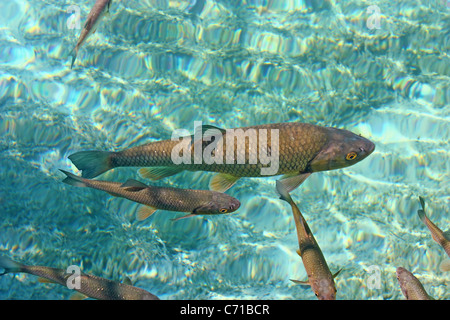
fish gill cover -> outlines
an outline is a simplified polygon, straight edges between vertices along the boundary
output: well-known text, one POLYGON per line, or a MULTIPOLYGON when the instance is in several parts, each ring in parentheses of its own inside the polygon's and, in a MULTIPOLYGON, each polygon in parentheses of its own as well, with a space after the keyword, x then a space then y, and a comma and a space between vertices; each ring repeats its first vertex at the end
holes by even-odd
MULTIPOLYGON (((450 94, 449 21, 450 9, 446 1, 419 0, 401 1, 263 1, 206 0, 201 4, 186 0, 112 1, 111 9, 79 51, 72 70, 70 55, 94 1, 42 1, 2 0, 0 20, 0 254, 31 264, 62 268, 77 264, 86 272, 118 281, 127 275, 135 285, 166 299, 315 299, 313 291, 297 286, 289 280, 308 278, 296 251, 298 247, 291 209, 277 197, 274 178, 244 178, 227 192, 242 203, 238 211, 227 215, 194 217, 173 222, 174 213, 160 212, 141 222, 135 220, 138 204, 94 190, 63 185, 61 169, 80 174, 67 157, 81 150, 117 150, 170 138, 173 131, 184 127, 192 132, 194 120, 223 128, 296 121, 347 129, 373 141, 377 148, 368 158, 349 168, 312 174, 292 195, 307 220, 333 272, 343 269, 336 279, 337 299, 403 299, 394 274, 399 265, 415 273, 431 296, 446 299, 449 273, 441 272, 438 266, 446 257, 417 216, 419 194, 427 200, 427 215, 445 230, 449 223, 449 110, 450 94)), ((65 287, 42 285, 30 276, 0 277, 0 299, 67 299, 70 293, 65 287)), ((173 187, 207 189, 212 173, 184 172, 154 183, 173 187)), ((125 182, 128 178, 139 179, 136 168, 119 168, 103 174, 102 179, 125 182)))

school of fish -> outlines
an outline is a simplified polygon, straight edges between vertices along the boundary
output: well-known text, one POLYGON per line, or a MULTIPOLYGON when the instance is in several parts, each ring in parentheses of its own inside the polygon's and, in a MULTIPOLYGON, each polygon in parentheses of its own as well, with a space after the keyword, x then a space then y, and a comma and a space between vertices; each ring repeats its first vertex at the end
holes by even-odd
MULTIPOLYGON (((92 188, 106 192, 115 197, 120 197, 142 204, 136 215, 137 220, 145 220, 157 210, 189 213, 172 221, 200 215, 220 215, 237 211, 241 204, 239 200, 225 193, 241 178, 282 176, 276 183, 276 190, 282 200, 287 202, 291 207, 298 238, 298 253, 301 258, 308 277, 307 281, 291 280, 298 284, 309 286, 319 300, 335 300, 337 295, 334 279, 341 270, 332 273, 316 239, 297 205, 289 193, 302 184, 312 173, 343 168, 354 165, 368 157, 375 149, 375 144, 364 137, 343 129, 296 122, 288 122, 227 129, 207 125, 190 135, 145 144, 118 151, 98 150, 81 150, 68 157, 81 173, 81 177, 60 168, 65 175, 63 182, 71 186, 92 188), (122 167, 139 167, 141 177, 155 181, 186 171, 216 172, 210 183, 210 190, 183 189, 148 185, 135 179, 128 179, 125 183, 92 179, 110 170, 122 167), (182 150, 184 162, 180 163, 174 161, 174 149, 178 156, 182 150), (214 159, 197 158, 198 154, 207 155, 214 159)), ((159 300, 157 296, 135 286, 81 273, 79 288, 74 289, 86 297, 111 300, 159 300)), ((0 256, 0 266, 4 271, 0 275, 11 273, 28 273, 39 277, 44 282, 51 282, 67 286, 71 274, 64 269, 26 265, 12 260, 7 257, 0 256)), ((110 10, 112 0, 97 0, 87 18, 76 45, 71 53, 72 59, 70 69, 74 66, 80 48, 97 29, 101 20, 110 10)), ((402 292, 408 300, 428 300, 433 299, 414 275, 403 267, 397 267, 396 275, 402 292)), ((450 234, 439 229, 425 214, 425 200, 419 197, 422 208, 418 210, 418 215, 431 233, 432 237, 450 257, 450 234)), ((194 12, 204 5, 204 0, 191 4, 187 11, 194 12)), ((441 264, 441 270, 450 271, 450 263, 448 259, 441 264)))

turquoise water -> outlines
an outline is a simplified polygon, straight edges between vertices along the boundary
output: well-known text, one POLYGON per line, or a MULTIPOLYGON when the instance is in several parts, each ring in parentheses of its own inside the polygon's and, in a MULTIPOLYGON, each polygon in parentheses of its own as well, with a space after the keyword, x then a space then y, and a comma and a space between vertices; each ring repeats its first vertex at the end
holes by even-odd
MULTIPOLYGON (((201 2, 176 0, 112 1, 111 10, 81 50, 71 71, 69 54, 79 37, 80 29, 69 29, 67 22, 73 15, 70 5, 80 8, 81 27, 95 1, 0 1, 0 103, 0 254, 25 263, 63 268, 75 263, 85 272, 118 281, 127 276, 137 285, 164 299, 316 299, 312 291, 292 283, 289 279, 307 280, 305 270, 296 252, 298 245, 290 206, 278 199, 275 189, 276 178, 243 178, 227 193, 241 200, 240 210, 228 215, 197 217, 171 222, 182 213, 159 211, 143 222, 134 220, 138 204, 94 190, 72 187, 61 182, 64 177, 59 168, 80 174, 67 157, 78 150, 119 150, 153 141, 168 139, 176 128, 194 130, 194 120, 225 128, 280 122, 297 121, 348 129, 371 140, 377 145, 373 155, 349 168, 312 174, 292 195, 305 216, 333 272, 344 268, 336 279, 337 299, 403 299, 394 271, 400 265, 415 274, 433 298, 448 299, 449 272, 441 272, 438 265, 448 257, 417 216, 419 195, 425 198, 430 219, 445 231, 449 225, 450 6, 447 1, 316 1, 208 0, 201 2), (374 265, 380 271, 379 286, 371 287, 368 283, 374 265)), ((68 299, 72 291, 61 286, 40 283, 30 275, 0 276, 0 299, 68 299)), ((154 183, 186 188, 207 189, 212 173, 187 172, 154 183)), ((122 181, 133 178, 143 181, 135 168, 119 168, 102 175, 103 180, 122 181)))

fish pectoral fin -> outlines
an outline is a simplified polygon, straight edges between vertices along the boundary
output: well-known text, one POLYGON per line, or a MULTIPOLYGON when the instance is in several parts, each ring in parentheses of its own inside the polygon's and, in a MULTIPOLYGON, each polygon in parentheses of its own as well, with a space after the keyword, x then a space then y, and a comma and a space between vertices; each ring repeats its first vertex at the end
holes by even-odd
POLYGON ((277 180, 276 183, 276 189, 280 196, 280 200, 281 199, 289 203, 293 203, 293 201, 289 193, 282 182, 279 180, 277 180))
POLYGON ((224 173, 220 173, 212 177, 212 178, 209 185, 209 189, 218 192, 224 192, 233 186, 240 177, 238 177, 228 174, 224 173))
POLYGON ((197 215, 194 213, 190 213, 192 214, 188 214, 184 216, 176 218, 177 219, 170 219, 175 222, 176 221, 187 218, 192 217, 197 215))
POLYGON ((74 292, 69 298, 69 300, 83 300, 89 298, 89 297, 79 292, 74 292))
POLYGON ((279 180, 283 185, 287 192, 290 192, 295 189, 305 181, 311 174, 312 173, 303 173, 301 174, 287 174, 282 176, 279 180))
POLYGON ((154 181, 157 180, 174 175, 183 171, 184 170, 177 167, 153 167, 151 168, 143 168, 139 169, 139 174, 144 178, 146 178, 154 181))
POLYGON ((310 285, 309 281, 302 281, 298 280, 290 279, 291 281, 297 284, 298 284, 306 286, 310 286, 310 285))
POLYGON ((46 278, 40 277, 38 277, 38 282, 43 283, 58 283, 54 281, 46 278))
POLYGON ((144 205, 139 208, 136 214, 136 218, 138 221, 142 221, 146 219, 154 213, 157 209, 153 207, 144 205))
POLYGON ((139 181, 132 179, 128 179, 126 182, 121 185, 121 188, 123 188, 128 191, 136 192, 147 188, 149 187, 145 184, 139 181))

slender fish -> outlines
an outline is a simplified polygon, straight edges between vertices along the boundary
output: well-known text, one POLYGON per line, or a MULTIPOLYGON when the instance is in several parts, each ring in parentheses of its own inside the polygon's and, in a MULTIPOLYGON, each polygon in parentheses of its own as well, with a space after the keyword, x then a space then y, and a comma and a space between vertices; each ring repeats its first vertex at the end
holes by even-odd
POLYGON ((185 170, 219 172, 210 181, 210 189, 223 192, 230 188, 241 177, 258 177, 282 175, 281 180, 289 192, 299 186, 311 173, 315 172, 342 168, 353 165, 362 160, 372 153, 375 147, 374 143, 349 131, 303 123, 279 123, 226 130, 211 126, 202 126, 203 139, 196 138, 196 134, 178 139, 158 141, 116 152, 98 151, 83 151, 72 154, 68 157, 81 172, 84 178, 93 178, 113 168, 120 167, 154 167, 140 169, 141 176, 154 180, 173 175, 185 170), (179 153, 180 145, 190 146, 182 149, 183 155, 190 154, 186 161, 175 163, 173 159, 174 150, 179 153), (200 155, 210 155, 215 160, 207 162, 205 156, 198 161, 196 147, 201 148, 200 155), (220 135, 206 134, 212 130, 220 133, 220 135), (246 161, 238 162, 239 156, 246 161), (212 141, 209 145, 206 140, 212 141), (213 142, 211 136, 215 137, 213 142))
POLYGON ((299 245, 299 249, 297 252, 302 259, 308 277, 308 281, 290 280, 296 283, 307 285, 310 285, 316 296, 321 300, 336 300, 336 290, 334 282, 334 278, 338 275, 341 270, 337 271, 334 275, 331 273, 321 250, 308 225, 298 207, 294 202, 290 195, 281 183, 277 180, 276 187, 281 199, 287 202, 291 205, 296 226, 299 245))
MULTIPOLYGON (((418 210, 419 217, 427 227, 430 231, 433 239, 436 242, 443 248, 450 258, 450 229, 445 232, 438 227, 426 216, 425 211, 425 202, 423 198, 419 196, 419 198, 422 208, 418 210)), ((443 271, 450 271, 450 260, 446 259, 441 263, 440 268, 443 271)))
POLYGON ((144 220, 159 209, 171 211, 186 212, 191 213, 187 215, 173 220, 176 221, 180 219, 198 215, 222 214, 236 211, 240 206, 240 202, 236 199, 226 194, 207 190, 196 190, 149 186, 135 180, 130 179, 122 185, 122 183, 96 180, 91 180, 79 177, 67 171, 61 170, 67 176, 62 182, 79 187, 88 187, 108 192, 110 194, 117 197, 122 197, 144 205, 139 208, 137 215, 137 220, 144 220))
POLYGON ((91 34, 95 33, 99 23, 106 13, 109 13, 109 11, 112 0, 97 0, 93 7, 88 15, 87 19, 79 37, 78 41, 75 47, 70 54, 72 57, 71 70, 73 66, 80 48, 83 44, 88 38, 91 34))
MULTIPOLYGON (((114 281, 80 272, 79 287, 74 284, 73 289, 86 296, 91 298, 103 300, 159 300, 159 298, 145 290, 131 285, 114 281)), ((0 268, 5 270, 0 275, 4 275, 8 273, 26 273, 34 275, 49 281, 44 282, 53 282, 68 287, 72 282, 76 282, 74 273, 66 273, 67 270, 41 266, 35 266, 25 265, 14 261, 4 256, 0 256, 0 268)))
POLYGON ((410 272, 404 268, 398 267, 396 271, 396 275, 401 289, 403 293, 407 300, 435 300, 430 296, 428 295, 420 281, 410 272))

